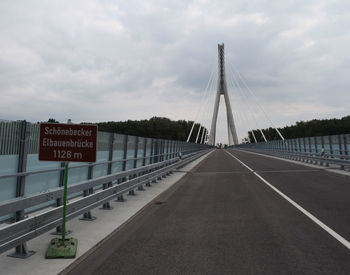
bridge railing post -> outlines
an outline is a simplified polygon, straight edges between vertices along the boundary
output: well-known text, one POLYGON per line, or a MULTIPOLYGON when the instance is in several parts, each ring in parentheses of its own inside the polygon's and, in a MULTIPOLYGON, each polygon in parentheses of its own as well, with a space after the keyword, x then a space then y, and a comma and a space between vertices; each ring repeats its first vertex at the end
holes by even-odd
POLYGON ((165 140, 161 140, 160 145, 161 154, 161 158, 160 161, 164 161, 165 155, 165 140))
POLYGON ((329 143, 330 153, 330 154, 333 159, 333 147, 332 140, 332 136, 329 135, 328 138, 329 143))
POLYGON ((143 155, 142 166, 145 166, 146 164, 147 150, 148 138, 144 138, 143 147, 143 155))
MULTIPOLYGON (((318 154, 318 146, 317 137, 315 137, 313 138, 315 149, 315 153, 318 154)), ((315 162, 317 163, 317 159, 315 162)))
POLYGON ((154 140, 152 137, 150 143, 151 144, 150 151, 150 158, 149 163, 152 164, 154 163, 154 140))
MULTIPOLYGON (((108 160, 109 162, 107 166, 107 175, 111 174, 112 172, 112 166, 114 147, 114 141, 115 137, 114 133, 110 133, 109 136, 109 145, 108 143, 109 151, 108 160)), ((103 204, 102 209, 106 210, 110 210, 113 208, 110 206, 110 202, 107 202, 103 204)), ((111 182, 110 182, 106 184, 103 184, 103 189, 105 189, 111 187, 112 187, 113 183, 111 182)))
MULTIPOLYGON (((337 135, 338 142, 338 146, 339 150, 340 159, 345 159, 342 157, 343 153, 342 138, 342 136, 341 135, 337 135)), ((340 169, 344 170, 344 168, 345 168, 343 164, 342 166, 341 164, 340 169)))
MULTIPOLYGON (((29 145, 29 140, 31 133, 31 127, 30 123, 29 123, 24 120, 20 122, 20 126, 18 135, 19 141, 19 148, 18 167, 17 171, 20 173, 26 172, 27 166, 28 149, 29 145)), ((7 256, 19 258, 26 258, 34 254, 36 252, 28 250, 26 242, 25 242, 15 247, 15 252, 7 256)), ((16 190, 16 197, 23 197, 25 194, 25 190, 26 176, 22 175, 17 177, 16 190)), ((18 211, 14 214, 14 218, 15 222, 25 219, 24 210, 23 208, 22 210, 18 211)))
MULTIPOLYGON (((123 152, 122 171, 125 171, 127 166, 127 160, 128 142, 129 138, 128 135, 124 135, 123 138, 123 152)), ((123 202, 124 200, 124 199, 123 195, 119 195, 121 196, 118 196, 117 201, 123 202)), ((118 179, 118 184, 120 184, 125 181, 126 181, 126 179, 125 177, 121 179, 118 179)))
POLYGON ((135 139, 134 152, 134 159, 133 168, 137 168, 137 163, 138 153, 139 145, 138 147, 139 143, 139 139, 138 135, 135 139))
MULTIPOLYGON (((97 218, 93 216, 92 215, 90 210, 86 212, 85 212, 80 220, 89 221, 95 220, 97 218)), ((88 179, 92 179, 93 177, 93 173, 94 167, 93 163, 89 163, 88 170, 88 179)), ((91 194, 93 194, 94 191, 93 188, 90 188, 83 191, 83 196, 85 197, 91 194)))
POLYGON ((344 154, 347 155, 348 155, 348 149, 347 144, 348 138, 346 134, 343 135, 344 149, 344 154))
MULTIPOLYGON (((326 154, 325 147, 324 136, 321 136, 321 148, 323 149, 324 155, 326 154)), ((323 161, 322 162, 321 160, 320 165, 323 165, 323 161)))

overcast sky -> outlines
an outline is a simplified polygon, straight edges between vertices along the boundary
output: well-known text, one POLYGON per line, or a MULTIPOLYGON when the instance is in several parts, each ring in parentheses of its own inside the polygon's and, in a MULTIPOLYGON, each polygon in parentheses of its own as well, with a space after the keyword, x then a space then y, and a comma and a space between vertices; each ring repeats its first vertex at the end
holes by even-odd
MULTIPOLYGON (((164 116, 172 119, 201 120, 208 128, 213 107, 214 85, 209 85, 208 97, 205 92, 211 72, 217 68, 217 43, 225 43, 227 78, 232 78, 231 68, 240 72, 255 95, 255 99, 247 90, 241 92, 236 88, 229 87, 239 138, 243 138, 249 128, 269 127, 270 123, 254 102, 259 102, 272 122, 279 127, 291 124, 299 120, 340 117, 349 115, 350 103, 350 1, 314 0, 187 1, 178 0, 154 1, 72 0, 48 1, 44 0, 28 1, 0 0, 0 119, 15 120, 42 121, 52 117, 64 123, 69 117, 74 122, 117 121, 131 119, 147 119, 153 116, 164 116)), ((221 104, 219 116, 217 141, 227 142, 225 108, 221 104)))

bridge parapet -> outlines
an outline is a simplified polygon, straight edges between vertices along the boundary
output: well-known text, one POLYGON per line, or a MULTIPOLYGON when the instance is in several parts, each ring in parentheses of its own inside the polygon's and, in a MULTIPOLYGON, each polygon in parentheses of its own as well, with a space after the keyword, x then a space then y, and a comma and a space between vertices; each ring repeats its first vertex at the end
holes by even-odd
POLYGON ((350 169, 350 134, 343 134, 341 135, 322 136, 312 137, 307 137, 282 140, 277 140, 265 142, 252 143, 242 144, 234 146, 236 148, 264 153, 290 159, 313 163, 316 164, 329 166, 331 164, 337 166, 341 169, 350 169))
MULTIPOLYGON (((16 246, 14 256, 21 257, 28 257, 31 253, 27 249, 25 242, 51 229, 56 227, 56 232, 60 233, 61 214, 63 191, 64 164, 55 162, 43 162, 38 160, 39 140, 39 124, 32 124, 25 121, 0 121, 0 224, 0 253, 16 246)), ((211 146, 180 141, 139 137, 105 132, 98 132, 97 159, 96 163, 71 163, 69 168, 68 197, 71 201, 68 205, 67 219, 83 214, 85 219, 91 217, 90 210, 100 205, 107 209, 110 200, 165 176, 178 167, 194 159, 211 147, 211 146)))

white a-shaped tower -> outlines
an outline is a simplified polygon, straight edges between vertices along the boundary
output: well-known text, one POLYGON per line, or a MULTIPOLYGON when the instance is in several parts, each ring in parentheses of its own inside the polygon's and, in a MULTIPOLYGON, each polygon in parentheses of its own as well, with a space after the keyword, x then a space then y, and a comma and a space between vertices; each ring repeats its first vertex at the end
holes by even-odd
POLYGON ((217 119, 220 100, 221 95, 223 95, 225 100, 227 115, 228 135, 228 139, 229 145, 238 144, 238 139, 235 126, 233 117, 232 110, 228 94, 226 81, 225 70, 224 44, 220 45, 219 43, 218 48, 218 77, 216 97, 214 106, 214 110, 212 120, 209 138, 209 145, 215 145, 216 129, 216 125, 217 119))

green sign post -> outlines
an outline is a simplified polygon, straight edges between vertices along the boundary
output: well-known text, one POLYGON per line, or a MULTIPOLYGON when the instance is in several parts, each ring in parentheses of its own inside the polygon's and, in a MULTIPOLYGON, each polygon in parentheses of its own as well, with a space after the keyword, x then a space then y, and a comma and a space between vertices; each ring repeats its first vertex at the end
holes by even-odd
POLYGON ((78 240, 74 238, 70 238, 66 239, 66 217, 67 195, 68 172, 69 162, 73 161, 78 162, 96 162, 97 132, 97 126, 93 125, 56 124, 48 123, 42 123, 40 126, 39 160, 46 161, 56 161, 65 162, 64 179, 63 209, 62 222, 62 238, 56 238, 52 239, 46 253, 46 258, 73 258, 76 256, 78 240))

